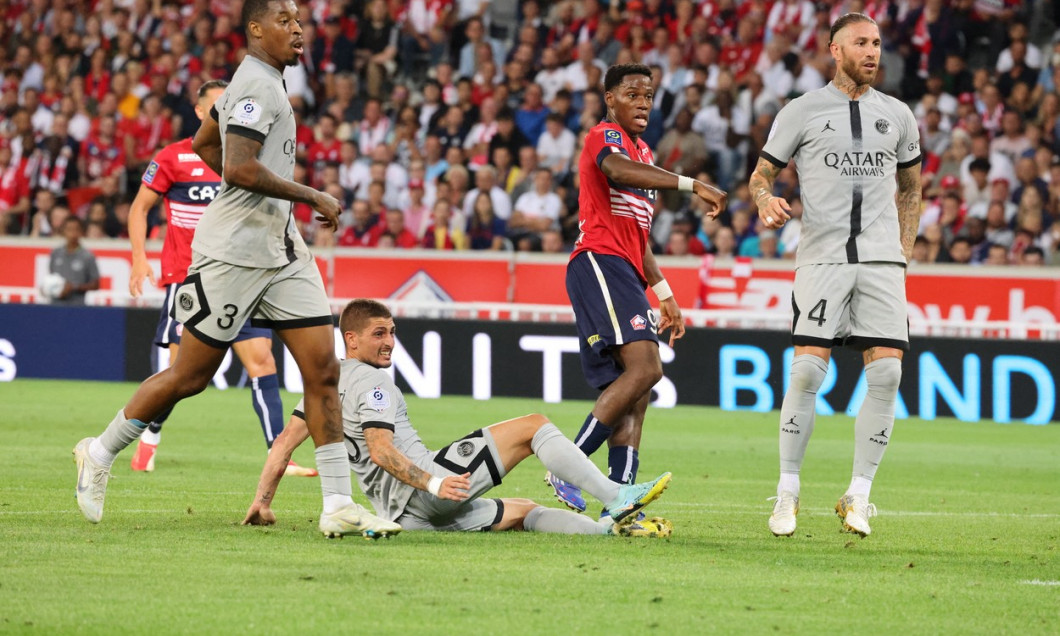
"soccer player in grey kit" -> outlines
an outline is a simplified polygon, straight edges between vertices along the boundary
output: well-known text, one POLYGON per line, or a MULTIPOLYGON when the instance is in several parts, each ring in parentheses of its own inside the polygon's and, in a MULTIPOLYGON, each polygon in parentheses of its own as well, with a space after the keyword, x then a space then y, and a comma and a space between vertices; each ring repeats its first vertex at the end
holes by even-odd
POLYGON ((779 112, 748 184, 766 228, 779 228, 790 218, 788 201, 773 195, 774 178, 793 159, 798 172, 804 209, 794 282, 792 337, 795 350, 780 419, 780 475, 775 506, 768 525, 775 536, 793 535, 799 506, 800 469, 814 424, 816 395, 826 376, 832 346, 847 345, 862 351, 868 392, 855 421, 855 446, 852 481, 835 507, 845 530, 864 536, 870 534, 869 518, 876 514, 869 500, 871 483, 891 437, 903 353, 909 349, 904 270, 911 256, 921 208, 920 143, 917 122, 906 104, 872 89, 879 65, 881 41, 876 22, 863 14, 851 13, 840 17, 830 28, 830 50, 838 68, 831 84, 793 100, 779 112))
POLYGON ((182 286, 175 291, 174 317, 184 325, 180 354, 172 366, 146 380, 98 438, 84 438, 73 450, 78 469, 77 502, 85 518, 94 523, 101 521, 110 467, 119 452, 139 438, 147 423, 182 399, 204 390, 242 326, 250 319, 255 326, 272 328, 290 349, 302 375, 305 388, 305 419, 316 446, 315 457, 322 485, 323 509, 318 527, 327 537, 358 533, 372 538, 399 533, 401 526, 377 517, 353 501, 344 441, 338 392, 339 365, 334 353, 333 317, 318 268, 293 223, 293 202, 310 204, 324 224, 335 229, 341 205, 335 198, 294 181, 295 118, 281 77, 285 67, 296 64, 304 44, 295 0, 245 0, 241 17, 248 41, 247 53, 227 88, 195 136, 192 149, 224 180, 219 193, 205 210, 192 242, 193 261, 182 286))

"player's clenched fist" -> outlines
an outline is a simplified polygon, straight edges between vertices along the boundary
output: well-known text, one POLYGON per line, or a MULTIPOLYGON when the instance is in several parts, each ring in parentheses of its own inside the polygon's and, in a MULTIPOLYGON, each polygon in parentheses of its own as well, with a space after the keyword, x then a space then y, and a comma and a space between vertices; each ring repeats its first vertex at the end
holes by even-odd
POLYGON ((784 225, 790 218, 790 206, 786 200, 780 197, 771 196, 759 203, 758 213, 763 224, 768 228, 778 228, 784 225))

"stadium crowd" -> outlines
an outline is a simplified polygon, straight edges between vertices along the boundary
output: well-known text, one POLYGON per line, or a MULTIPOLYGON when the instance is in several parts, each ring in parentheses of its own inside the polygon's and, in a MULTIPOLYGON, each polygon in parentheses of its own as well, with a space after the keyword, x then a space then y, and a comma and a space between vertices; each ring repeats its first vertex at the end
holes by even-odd
MULTIPOLYGON (((568 251, 577 236, 578 158, 584 133, 603 117, 602 75, 611 64, 637 61, 651 67, 657 91, 646 139, 663 168, 715 184, 729 192, 729 209, 714 222, 683 192, 660 195, 651 237, 657 254, 791 258, 797 248, 800 210, 798 177, 790 167, 776 181, 777 194, 791 202, 793 220, 778 232, 760 226, 745 182, 781 105, 800 94, 826 85, 835 70, 828 48, 828 25, 847 11, 865 12, 879 23, 885 46, 877 88, 909 102, 922 128, 924 207, 914 261, 1041 265, 1060 261, 1060 39, 1058 2, 1000 0, 558 0, 302 0, 305 54, 284 76, 298 123, 296 177, 346 203, 338 232, 321 229, 308 206, 295 206, 296 219, 308 243, 321 246, 568 251)), ((69 214, 84 220, 86 238, 125 238, 131 200, 153 155, 166 144, 193 135, 199 124, 193 109, 198 87, 210 79, 228 79, 246 50, 237 0, 0 0, 0 234, 58 237, 69 214)), ((166 218, 159 207, 150 217, 150 236, 164 236, 166 218)))

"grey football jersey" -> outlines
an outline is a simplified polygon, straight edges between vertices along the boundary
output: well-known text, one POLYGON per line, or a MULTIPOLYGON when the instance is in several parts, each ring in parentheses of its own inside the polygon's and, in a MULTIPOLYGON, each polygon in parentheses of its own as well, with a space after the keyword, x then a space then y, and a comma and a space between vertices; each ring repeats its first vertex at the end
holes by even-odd
POLYGON ((364 428, 380 427, 394 431, 394 446, 414 463, 422 467, 423 461, 430 453, 409 421, 406 403, 401 392, 385 371, 353 359, 342 361, 339 386, 344 432, 351 468, 354 472, 362 489, 379 515, 391 521, 400 516, 415 489, 392 476, 372 461, 364 437, 364 428))
POLYGON ((916 165, 921 159, 919 132, 914 115, 904 103, 871 89, 858 100, 852 100, 830 82, 824 87, 807 93, 791 101, 777 115, 761 157, 783 168, 793 157, 797 169, 804 212, 795 266, 825 263, 889 262, 905 263, 900 241, 896 201, 896 169, 916 165))
MULTIPOLYGON (((245 267, 268 268, 281 267, 300 258, 308 258, 308 251, 294 223, 292 202, 266 196, 222 183, 219 193, 209 205, 196 229, 192 245, 193 250, 213 259, 245 267)), ((295 160, 295 120, 280 72, 249 53, 240 64, 227 88, 215 105, 223 152, 227 152, 226 134, 234 133, 263 143, 257 158, 263 165, 283 179, 293 179, 295 160)))

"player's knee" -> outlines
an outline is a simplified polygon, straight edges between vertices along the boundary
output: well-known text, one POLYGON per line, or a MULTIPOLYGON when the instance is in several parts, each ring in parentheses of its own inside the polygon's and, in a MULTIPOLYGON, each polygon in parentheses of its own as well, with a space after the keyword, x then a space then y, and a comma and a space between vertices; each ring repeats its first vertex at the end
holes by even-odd
POLYGON ((817 393, 824 381, 828 371, 828 363, 815 355, 805 354, 794 357, 791 364, 789 390, 813 393, 817 393))
POLYGON ((340 373, 340 366, 333 354, 323 358, 311 366, 309 374, 302 370, 305 383, 313 385, 317 387, 337 387, 340 373))
POLYGON ((897 394, 902 376, 901 360, 896 357, 884 357, 876 360, 865 366, 865 372, 867 385, 870 392, 877 392, 882 396, 889 397, 897 394))

